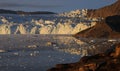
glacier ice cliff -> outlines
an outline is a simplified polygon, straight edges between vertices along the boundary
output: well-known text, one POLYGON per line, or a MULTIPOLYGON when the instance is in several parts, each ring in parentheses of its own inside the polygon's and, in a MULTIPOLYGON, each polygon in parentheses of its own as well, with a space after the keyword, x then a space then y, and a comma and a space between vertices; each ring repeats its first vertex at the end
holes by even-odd
POLYGON ((84 9, 83 11, 82 9, 83 14, 81 15, 80 10, 75 10, 74 12, 73 10, 71 14, 71 12, 67 14, 68 13, 62 14, 58 14, 57 16, 53 15, 55 16, 35 16, 37 15, 33 16, 35 15, 31 16, 27 16, 13 15, 0 15, 0 34, 75 34, 81 31, 91 27, 95 25, 96 23, 96 22, 89 20, 91 21, 85 20, 87 19, 83 16, 87 15, 85 13, 86 13, 86 9, 84 13, 84 9), (68 15, 73 14, 70 16, 68 15), (80 14, 78 14, 79 12, 80 14), (63 16, 64 14, 64 18, 63 16))

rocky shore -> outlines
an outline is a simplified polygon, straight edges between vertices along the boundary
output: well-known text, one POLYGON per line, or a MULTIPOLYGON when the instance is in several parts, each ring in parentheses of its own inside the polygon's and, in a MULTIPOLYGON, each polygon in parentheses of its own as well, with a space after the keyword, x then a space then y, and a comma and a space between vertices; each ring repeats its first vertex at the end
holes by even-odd
POLYGON ((105 52, 106 53, 101 53, 91 56, 85 56, 81 58, 79 62, 66 64, 57 64, 56 67, 50 69, 47 71, 120 71, 120 43, 118 44, 114 44, 116 45, 110 46, 112 47, 105 52))

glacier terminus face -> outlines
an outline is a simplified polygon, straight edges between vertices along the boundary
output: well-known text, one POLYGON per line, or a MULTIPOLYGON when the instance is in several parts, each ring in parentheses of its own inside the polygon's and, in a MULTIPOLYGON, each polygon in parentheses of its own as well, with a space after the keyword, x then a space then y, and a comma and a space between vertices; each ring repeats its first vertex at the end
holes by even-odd
POLYGON ((96 23, 95 21, 98 19, 92 19, 86 18, 87 9, 86 11, 86 9, 84 10, 77 10, 69 12, 62 13, 60 14, 44 15, 18 15, 4 14, 0 14, 0 34, 75 34, 81 31, 91 27, 95 25, 96 23))

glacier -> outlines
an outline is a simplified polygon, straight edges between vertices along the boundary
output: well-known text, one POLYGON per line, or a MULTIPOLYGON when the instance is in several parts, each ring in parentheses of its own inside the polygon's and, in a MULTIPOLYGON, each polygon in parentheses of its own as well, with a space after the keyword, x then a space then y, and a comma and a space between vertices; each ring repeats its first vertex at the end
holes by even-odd
POLYGON ((75 34, 86 29, 93 27, 96 23, 96 21, 94 21, 85 17, 87 12, 86 11, 88 10, 77 10, 70 12, 68 14, 68 12, 60 14, 50 15, 23 15, 25 16, 21 15, 2 15, 1 13, 0 18, 0 34, 75 34))

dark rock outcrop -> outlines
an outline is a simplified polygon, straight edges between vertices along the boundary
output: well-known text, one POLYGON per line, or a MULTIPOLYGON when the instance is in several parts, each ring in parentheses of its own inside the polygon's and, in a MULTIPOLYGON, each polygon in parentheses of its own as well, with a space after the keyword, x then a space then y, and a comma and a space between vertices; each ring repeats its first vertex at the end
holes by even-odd
POLYGON ((111 49, 108 50, 104 53, 97 54, 92 56, 86 56, 81 58, 79 62, 67 64, 61 64, 55 65, 57 66, 48 70, 49 71, 120 71, 120 44, 115 44, 117 45, 113 45, 111 48, 111 49))
POLYGON ((114 16, 110 16, 105 19, 107 20, 105 20, 107 25, 110 26, 113 31, 120 32, 120 15, 116 15, 114 16))
POLYGON ((118 0, 118 1, 111 5, 103 7, 99 9, 93 10, 92 9, 88 11, 88 17, 103 17, 104 18, 108 16, 119 15, 120 15, 120 0, 118 0))
POLYGON ((105 20, 98 22, 97 23, 95 26, 89 29, 83 31, 76 34, 75 33, 75 37, 82 37, 89 38, 87 37, 92 38, 116 38, 120 37, 120 15, 116 15, 114 16, 110 16, 105 19, 105 20))

